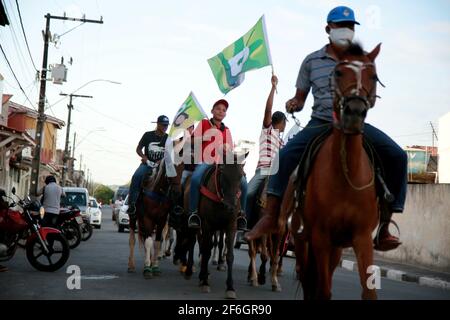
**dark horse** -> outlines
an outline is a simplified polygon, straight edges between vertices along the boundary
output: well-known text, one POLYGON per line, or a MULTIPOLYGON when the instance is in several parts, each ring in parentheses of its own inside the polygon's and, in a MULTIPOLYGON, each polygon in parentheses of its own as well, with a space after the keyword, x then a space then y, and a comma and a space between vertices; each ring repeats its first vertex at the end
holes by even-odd
POLYGON ((326 138, 317 154, 306 182, 306 191, 302 200, 302 190, 293 185, 292 176, 283 201, 282 210, 286 210, 292 203, 292 194, 296 192, 296 202, 293 219, 293 231, 296 241, 297 269, 302 286, 305 299, 331 299, 332 274, 340 261, 342 248, 353 247, 357 260, 363 299, 376 299, 375 287, 369 284, 371 274, 370 267, 373 263, 373 247, 372 234, 378 223, 380 203, 377 198, 374 167, 371 154, 365 151, 362 132, 365 118, 369 109, 375 105, 377 77, 374 61, 380 50, 380 44, 370 54, 365 54, 359 45, 353 44, 339 58, 330 79, 334 92, 333 112, 335 120, 331 135, 326 138), (301 233, 297 233, 301 224, 304 228, 301 233))
MULTIPOLYGON (((199 215, 202 221, 201 226, 199 240, 201 258, 201 264, 199 276, 202 292, 210 292, 208 265, 211 254, 213 234, 217 231, 223 231, 225 235, 226 249, 227 274, 226 287, 226 298, 231 299, 236 299, 236 294, 234 289, 232 276, 234 257, 233 246, 237 227, 236 222, 239 209, 240 181, 244 174, 243 168, 244 164, 241 163, 235 154, 233 163, 219 164, 215 165, 212 174, 207 177, 205 187, 207 191, 201 189, 201 196, 199 206, 199 215)), ((190 192, 190 185, 186 187, 185 195, 190 192)), ((188 200, 185 196, 185 207, 189 208, 188 200)), ((192 261, 187 264, 192 267, 192 261)), ((189 255, 190 260, 193 255, 189 255)))
POLYGON ((135 238, 134 229, 137 221, 139 241, 144 244, 145 252, 144 277, 147 279, 160 274, 160 270, 158 264, 158 258, 162 237, 162 232, 166 224, 169 211, 173 203, 173 199, 177 198, 181 191, 180 184, 182 165, 176 166, 177 177, 169 178, 166 175, 166 170, 164 160, 161 160, 158 170, 154 170, 153 174, 145 177, 142 184, 142 191, 139 196, 136 207, 135 221, 130 221, 130 238, 129 242, 130 248, 130 252, 128 264, 128 272, 135 272, 134 253, 135 238), (152 236, 155 231, 155 244, 152 236))

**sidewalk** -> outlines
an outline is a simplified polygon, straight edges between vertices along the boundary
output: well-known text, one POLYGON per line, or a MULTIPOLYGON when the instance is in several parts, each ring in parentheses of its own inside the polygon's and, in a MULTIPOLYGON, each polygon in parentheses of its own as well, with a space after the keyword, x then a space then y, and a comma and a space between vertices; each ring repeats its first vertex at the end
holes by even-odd
MULTIPOLYGON (((442 272, 428 269, 424 267, 410 265, 402 263, 397 263, 378 256, 375 251, 374 256, 374 264, 380 267, 382 277, 398 281, 413 282, 426 286, 450 290, 450 273, 442 272)), ((358 272, 356 258, 352 250, 346 250, 343 254, 340 265, 344 269, 358 272)))

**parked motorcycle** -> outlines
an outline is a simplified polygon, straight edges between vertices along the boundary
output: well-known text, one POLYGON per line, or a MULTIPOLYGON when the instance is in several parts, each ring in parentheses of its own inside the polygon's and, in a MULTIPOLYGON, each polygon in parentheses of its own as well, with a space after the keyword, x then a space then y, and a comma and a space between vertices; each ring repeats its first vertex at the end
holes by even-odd
POLYGON ((55 224, 56 228, 62 231, 68 242, 71 249, 75 248, 81 243, 82 237, 82 231, 81 227, 84 222, 81 215, 80 210, 75 208, 61 208, 55 224))
MULTIPOLYGON (((68 260, 70 253, 69 245, 65 237, 58 229, 40 226, 38 220, 34 216, 43 216, 43 209, 38 201, 31 201, 29 197, 24 200, 20 199, 16 202, 13 198, 8 197, 13 202, 9 203, 3 199, 7 198, 5 191, 0 189, 0 261, 6 261, 11 259, 14 255, 18 246, 19 240, 28 232, 25 248, 27 259, 33 267, 40 271, 52 272, 61 268, 68 260), (22 212, 13 209, 17 204, 22 208, 22 212)), ((11 191, 15 196, 15 187, 11 191)))
POLYGON ((81 224, 82 240, 85 241, 86 241, 92 236, 93 232, 93 228, 91 224, 90 223, 90 217, 88 216, 84 216, 82 217, 83 221, 83 224, 81 224))

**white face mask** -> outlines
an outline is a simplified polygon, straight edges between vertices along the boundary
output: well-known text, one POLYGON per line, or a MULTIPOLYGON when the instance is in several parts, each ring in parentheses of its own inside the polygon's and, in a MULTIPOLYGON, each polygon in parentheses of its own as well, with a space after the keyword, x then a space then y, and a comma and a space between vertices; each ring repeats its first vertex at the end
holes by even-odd
POLYGON ((337 46, 342 47, 348 47, 351 42, 353 39, 354 35, 354 31, 348 28, 330 28, 329 39, 330 37, 331 42, 337 46))

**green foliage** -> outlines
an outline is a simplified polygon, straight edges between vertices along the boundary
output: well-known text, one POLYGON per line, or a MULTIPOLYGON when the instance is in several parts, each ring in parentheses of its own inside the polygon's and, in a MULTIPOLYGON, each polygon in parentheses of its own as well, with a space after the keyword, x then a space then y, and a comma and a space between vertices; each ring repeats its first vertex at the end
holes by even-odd
POLYGON ((114 195, 114 191, 110 188, 109 187, 104 185, 101 185, 97 187, 95 191, 94 196, 97 200, 103 204, 110 203, 114 195))

